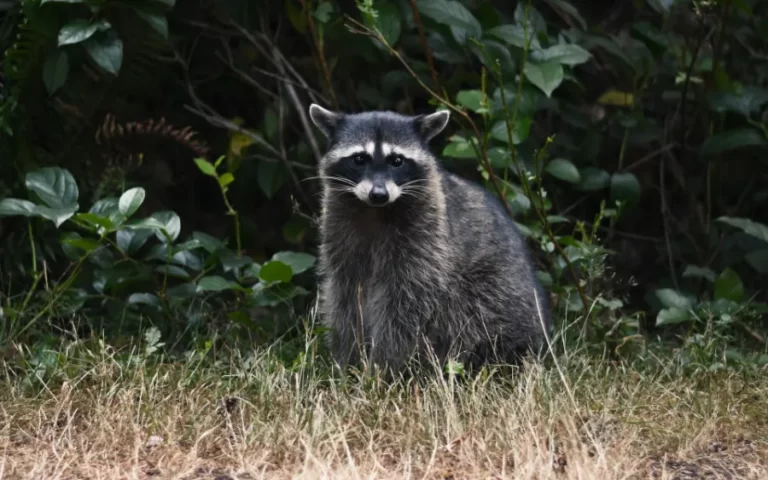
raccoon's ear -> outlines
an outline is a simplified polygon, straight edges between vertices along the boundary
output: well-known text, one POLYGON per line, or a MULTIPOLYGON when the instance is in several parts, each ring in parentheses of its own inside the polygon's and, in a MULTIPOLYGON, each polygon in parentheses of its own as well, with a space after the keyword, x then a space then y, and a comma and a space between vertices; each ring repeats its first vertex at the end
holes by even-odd
POLYGON ((450 111, 446 110, 442 110, 428 115, 421 115, 416 118, 416 123, 419 131, 426 141, 429 141, 440 133, 447 125, 450 118, 450 111))
POLYGON ((309 110, 310 117, 315 125, 321 130, 326 137, 331 137, 342 115, 343 114, 332 112, 314 103, 310 105, 309 110))

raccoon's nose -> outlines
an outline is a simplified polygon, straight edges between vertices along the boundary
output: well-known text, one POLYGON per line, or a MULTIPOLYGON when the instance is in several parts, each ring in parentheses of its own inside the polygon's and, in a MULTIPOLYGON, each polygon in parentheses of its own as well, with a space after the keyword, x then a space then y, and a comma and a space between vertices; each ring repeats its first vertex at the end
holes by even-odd
POLYGON ((370 202, 377 205, 382 205, 386 203, 389 199, 389 194, 387 190, 384 186, 372 186, 374 187, 370 190, 369 197, 370 202))

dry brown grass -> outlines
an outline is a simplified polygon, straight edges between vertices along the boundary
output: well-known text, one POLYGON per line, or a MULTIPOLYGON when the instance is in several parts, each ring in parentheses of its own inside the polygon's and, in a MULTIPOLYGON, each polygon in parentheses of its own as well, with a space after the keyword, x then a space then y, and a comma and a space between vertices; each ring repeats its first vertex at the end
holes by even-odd
POLYGON ((561 360, 560 368, 535 366, 513 377, 454 384, 435 377, 431 381, 386 383, 375 378, 329 379, 306 364, 291 372, 278 365, 267 354, 245 361, 235 357, 214 365, 196 360, 154 366, 136 356, 133 365, 106 349, 89 350, 81 346, 66 353, 57 368, 36 381, 30 372, 14 380, 8 373, 0 392, 0 479, 126 479, 389 478, 485 479, 490 478, 580 479, 661 478, 768 478, 766 433, 768 429, 768 378, 724 374, 693 379, 675 377, 668 371, 652 376, 624 366, 597 363, 576 355, 561 360))

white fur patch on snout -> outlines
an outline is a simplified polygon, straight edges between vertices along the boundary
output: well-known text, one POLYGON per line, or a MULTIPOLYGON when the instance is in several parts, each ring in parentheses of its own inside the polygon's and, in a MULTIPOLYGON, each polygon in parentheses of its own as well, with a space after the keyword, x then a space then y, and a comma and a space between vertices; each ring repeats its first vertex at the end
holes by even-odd
POLYGON ((392 180, 388 180, 385 185, 389 195, 389 199, 387 203, 392 203, 401 195, 402 191, 400 187, 392 180))
MULTIPOLYGON (((362 201, 370 204, 369 195, 373 187, 373 183, 369 180, 363 180, 355 186, 354 191, 355 195, 362 201)), ((385 182, 385 187, 388 193, 389 198, 386 204, 391 204, 402 194, 402 190, 392 179, 385 182)))
POLYGON ((372 189, 373 185, 371 181, 367 180, 363 180, 355 186, 354 191, 355 195, 361 200, 367 203, 369 200, 369 194, 372 189))

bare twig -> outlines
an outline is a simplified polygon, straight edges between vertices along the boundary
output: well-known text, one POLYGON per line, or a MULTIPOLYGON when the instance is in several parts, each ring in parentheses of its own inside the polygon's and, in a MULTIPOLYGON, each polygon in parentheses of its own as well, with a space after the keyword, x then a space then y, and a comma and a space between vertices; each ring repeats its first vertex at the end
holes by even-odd
MULTIPOLYGON (((284 137, 284 111, 283 102, 278 102, 279 107, 278 112, 279 141, 281 156, 297 191, 302 201, 312 214, 314 212, 313 206, 302 187, 299 179, 289 161, 285 146, 284 137)), ((289 89, 289 93, 292 92, 295 98, 296 94, 292 86, 288 85, 285 87, 289 89)), ((301 106, 299 103, 297 110, 299 110, 299 116, 304 112, 300 111, 301 106)), ((314 142, 314 137, 309 130, 308 135, 312 137, 312 142, 314 142)), ((298 102, 298 98, 296 97, 296 101, 298 102)))
MULTIPOLYGON (((286 83, 285 88, 303 127, 306 136, 318 164, 320 163, 322 156, 314 132, 307 116, 307 111, 299 98, 295 89, 292 84, 286 83)), ((273 46, 273 54, 276 58, 275 61, 281 74, 285 77, 286 73, 284 66, 285 61, 277 48, 273 46)))

